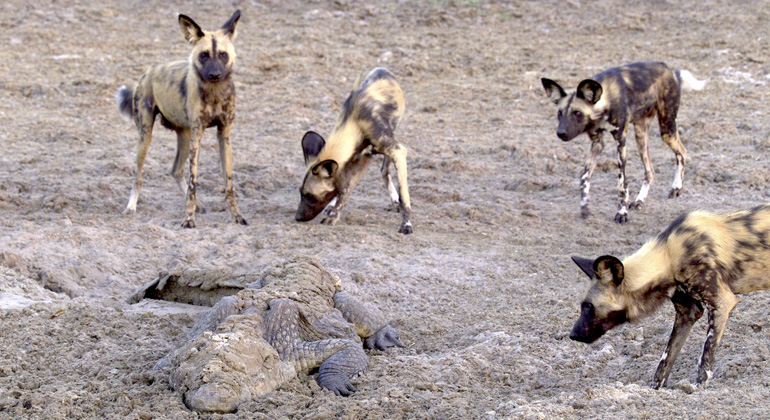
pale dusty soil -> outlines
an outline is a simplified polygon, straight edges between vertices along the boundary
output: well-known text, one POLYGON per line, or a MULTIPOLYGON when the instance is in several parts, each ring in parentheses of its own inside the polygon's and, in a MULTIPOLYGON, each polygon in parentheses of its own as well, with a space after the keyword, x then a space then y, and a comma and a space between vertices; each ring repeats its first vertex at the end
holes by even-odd
MULTIPOLYGON (((768 201, 770 109, 769 2, 679 1, 385 1, 81 2, 5 0, 0 9, 0 265, 0 419, 196 418, 167 383, 167 371, 152 371, 154 363, 183 341, 199 310, 179 305, 148 303, 131 307, 123 302, 134 289, 168 267, 226 267, 255 272, 300 253, 315 256, 340 277, 350 293, 377 304, 393 322, 407 348, 370 353, 371 368, 354 382, 360 391, 348 399, 320 390, 311 377, 302 377, 230 415, 209 415, 202 418, 369 418, 512 419, 621 418, 770 418, 770 296, 766 291, 744 296, 727 327, 710 387, 687 394, 706 330, 698 323, 679 358, 666 390, 648 388, 674 319, 669 305, 648 320, 616 329, 591 346, 568 340, 586 282, 569 255, 629 254, 684 210, 734 211, 768 201), (182 231, 183 199, 168 173, 175 151, 175 135, 157 126, 144 174, 145 186, 135 216, 122 216, 135 168, 135 127, 117 114, 113 97, 119 85, 134 83, 148 65, 186 57, 189 50, 177 26, 176 13, 186 13, 207 29, 223 24, 236 7, 243 10, 237 42, 238 111, 233 133, 235 179, 240 208, 250 224, 245 227, 229 223, 213 132, 203 139, 199 197, 209 212, 198 216, 198 229, 182 231), (541 91, 539 77, 548 76, 571 86, 607 67, 645 59, 661 60, 710 80, 705 91, 684 94, 678 124, 689 155, 683 196, 667 200, 675 161, 653 127, 650 143, 657 176, 646 209, 632 213, 629 225, 615 226, 615 154, 610 140, 593 183, 593 216, 579 219, 578 175, 589 146, 585 136, 564 144, 555 137, 555 110, 541 91), (387 210, 388 199, 375 166, 362 179, 337 227, 293 221, 303 169, 299 140, 306 129, 328 134, 359 70, 385 65, 401 80, 408 108, 397 136, 409 147, 409 175, 416 232, 408 237, 397 234, 399 215, 387 210)), ((629 173, 633 195, 641 185, 642 169, 633 139, 629 141, 629 173)))

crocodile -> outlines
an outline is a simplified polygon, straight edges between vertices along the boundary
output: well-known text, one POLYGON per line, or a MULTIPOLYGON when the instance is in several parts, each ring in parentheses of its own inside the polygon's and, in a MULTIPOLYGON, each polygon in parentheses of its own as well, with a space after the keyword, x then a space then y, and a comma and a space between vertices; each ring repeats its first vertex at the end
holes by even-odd
POLYGON ((233 274, 224 269, 188 269, 162 273, 131 296, 128 302, 135 303, 147 297, 214 307, 198 318, 189 334, 189 340, 155 364, 157 369, 171 367, 169 382, 180 393, 186 406, 194 411, 226 413, 237 410, 238 405, 272 392, 301 373, 317 372, 316 381, 320 387, 343 397, 358 391, 351 381, 365 370, 368 364, 366 349, 386 350, 391 347, 403 347, 396 330, 390 326, 381 311, 369 304, 362 303, 343 290, 339 279, 321 266, 317 259, 300 256, 270 268, 261 274, 233 274))

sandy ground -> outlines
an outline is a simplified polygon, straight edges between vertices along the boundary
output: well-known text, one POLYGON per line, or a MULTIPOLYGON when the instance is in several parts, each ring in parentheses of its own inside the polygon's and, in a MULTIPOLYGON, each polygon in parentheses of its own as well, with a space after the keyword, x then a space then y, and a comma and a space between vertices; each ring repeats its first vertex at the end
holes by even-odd
MULTIPOLYGON (((407 348, 370 353, 371 368, 354 382, 360 391, 349 398, 335 397, 306 376, 229 414, 201 416, 216 419, 370 419, 770 418, 770 294, 763 292, 742 296, 718 352, 714 378, 707 388, 689 393, 706 328, 699 322, 682 352, 665 390, 648 387, 674 320, 669 305, 649 319, 614 330, 590 346, 567 339, 586 283, 568 256, 628 255, 686 209, 733 211, 768 202, 770 109, 769 2, 689 1, 351 1, 117 1, 89 2, 5 0, 0 6, 0 145, 0 419, 199 419, 168 385, 167 372, 151 370, 156 361, 183 341, 200 309, 152 302, 129 307, 124 298, 160 271, 175 267, 224 267, 256 272, 299 253, 315 256, 341 278, 348 292, 378 305, 398 329, 407 348), (168 172, 175 152, 175 135, 157 125, 144 174, 145 183, 136 215, 122 216, 135 170, 135 127, 116 112, 113 95, 120 85, 134 83, 148 65, 187 57, 189 49, 176 24, 176 14, 185 12, 205 28, 219 27, 237 7, 243 10, 237 42, 237 119, 233 130, 234 174, 240 207, 250 226, 229 223, 214 133, 205 135, 201 154, 199 199, 209 212, 198 216, 198 229, 181 230, 184 201, 168 172), (657 176, 646 207, 621 226, 612 223, 615 207, 615 155, 610 138, 592 186, 593 216, 580 220, 578 178, 589 145, 585 136, 565 144, 555 137, 555 108, 543 95, 539 79, 546 76, 571 86, 605 68, 645 59, 661 60, 710 80, 705 91, 684 94, 678 124, 689 155, 682 197, 666 199, 674 171, 674 158, 652 127, 651 150, 657 176), (306 129, 328 135, 359 70, 385 65, 401 80, 408 107, 397 136, 407 145, 415 234, 398 235, 399 215, 387 210, 388 199, 375 166, 361 181, 336 227, 293 221, 303 169, 300 140, 306 129)), ((633 195, 642 183, 642 164, 630 139, 628 174, 633 195)))

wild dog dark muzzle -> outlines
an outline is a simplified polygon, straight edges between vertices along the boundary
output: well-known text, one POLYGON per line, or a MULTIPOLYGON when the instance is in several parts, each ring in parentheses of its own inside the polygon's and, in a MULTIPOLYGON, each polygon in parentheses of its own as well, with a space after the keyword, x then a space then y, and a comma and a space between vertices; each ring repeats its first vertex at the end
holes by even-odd
POLYGON ((569 141, 573 139, 579 135, 583 132, 585 128, 585 124, 584 124, 576 118, 571 115, 567 115, 559 118, 559 122, 556 134, 563 141, 569 141))
POLYGON ((585 302, 581 305, 581 315, 574 325, 569 337, 573 340, 585 343, 592 343, 602 336, 608 331, 616 326, 627 322, 627 317, 625 311, 613 311, 608 314, 606 318, 602 319, 596 317, 593 305, 589 303, 585 302))
POLYGON ((220 59, 209 57, 207 52, 205 52, 200 55, 201 67, 196 67, 199 76, 203 81, 210 82, 217 82, 226 79, 228 75, 228 70, 225 64, 220 59))
POLYGON ((313 196, 308 194, 302 194, 295 216, 295 220, 303 222, 313 220, 318 214, 322 212, 334 196, 334 194, 330 194, 326 197, 320 200, 313 196))

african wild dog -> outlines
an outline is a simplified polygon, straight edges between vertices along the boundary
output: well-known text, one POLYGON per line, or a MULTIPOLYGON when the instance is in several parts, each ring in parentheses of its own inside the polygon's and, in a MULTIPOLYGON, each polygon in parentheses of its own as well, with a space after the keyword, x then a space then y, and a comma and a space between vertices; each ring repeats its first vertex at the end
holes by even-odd
POLYGON ((322 223, 335 225, 349 196, 368 166, 372 154, 384 154, 381 173, 392 202, 402 212, 402 221, 399 232, 405 234, 412 234, 413 228, 410 218, 411 211, 407 180, 407 168, 406 163, 407 149, 396 140, 394 132, 404 111, 405 103, 403 93, 394 76, 386 69, 376 68, 360 75, 354 85, 354 89, 344 103, 342 113, 328 141, 313 131, 306 132, 302 140, 306 173, 300 189, 301 199, 295 217, 296 221, 308 221, 314 219, 323 209, 325 217, 322 223), (395 188, 389 173, 391 160, 396 166, 399 188, 395 188))
POLYGON ((770 204, 725 216, 699 211, 680 216, 665 230, 635 253, 621 261, 612 256, 603 256, 593 260, 576 257, 571 258, 593 281, 581 305, 581 313, 570 334, 570 339, 591 343, 615 326, 647 316, 669 298, 672 302, 677 313, 669 341, 656 372, 653 385, 656 389, 664 385, 672 369, 673 364, 693 325, 703 315, 704 309, 708 311, 708 332, 698 367, 697 384, 705 384, 712 376, 715 354, 730 314, 738 302, 737 294, 770 288, 770 204))
POLYGON ((662 139, 675 153, 677 168, 669 198, 679 196, 682 188, 686 151, 680 140, 675 120, 679 109, 681 90, 701 90, 706 82, 696 80, 688 70, 671 71, 663 62, 640 62, 606 70, 580 82, 575 92, 567 94, 561 86, 552 80, 544 78, 541 81, 546 93, 558 107, 558 121, 557 136, 564 141, 569 141, 583 133, 587 133, 592 143, 589 155, 580 179, 581 199, 581 215, 584 219, 590 214, 588 206, 589 198, 590 180, 596 166, 598 157, 604 148, 603 133, 609 130, 617 142, 618 154, 618 190, 620 200, 615 218, 616 223, 628 222, 628 208, 640 209, 643 205, 654 177, 654 172, 648 150, 648 132, 653 119, 657 115, 662 139), (630 124, 633 124, 637 144, 645 170, 645 179, 634 203, 629 206, 629 191, 626 176, 626 136, 630 124))
POLYGON ((177 132, 177 150, 171 173, 179 187, 186 196, 186 219, 181 226, 188 228, 195 228, 196 195, 199 148, 204 129, 216 126, 222 168, 226 183, 226 197, 231 215, 235 222, 244 225, 248 224, 238 211, 232 178, 230 133, 235 113, 235 89, 232 75, 235 56, 233 41, 236 37, 236 25, 240 17, 238 9, 221 29, 212 32, 204 31, 190 18, 180 14, 178 20, 183 35, 193 46, 189 60, 153 66, 144 73, 134 87, 123 86, 118 90, 116 98, 121 113, 134 119, 139 132, 137 151, 137 171, 130 198, 124 213, 134 213, 142 184, 142 170, 151 139, 152 131, 156 116, 160 113, 162 126, 177 132), (183 164, 190 156, 190 176, 188 185, 183 184, 183 164))

